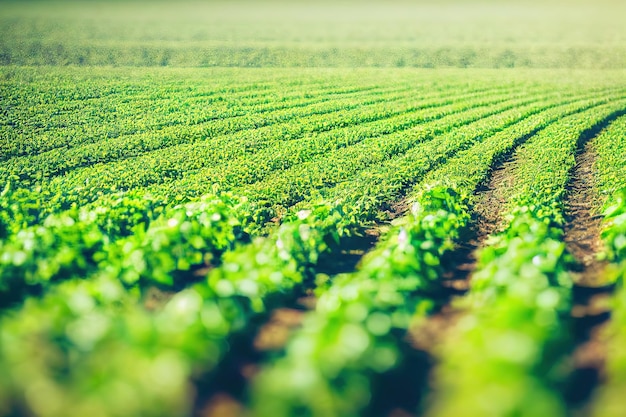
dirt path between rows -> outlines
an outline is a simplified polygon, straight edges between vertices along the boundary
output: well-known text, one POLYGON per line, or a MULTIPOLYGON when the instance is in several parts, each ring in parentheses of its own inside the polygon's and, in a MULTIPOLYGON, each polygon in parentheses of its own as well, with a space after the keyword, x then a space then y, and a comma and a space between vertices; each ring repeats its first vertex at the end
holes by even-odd
POLYGON ((494 162, 489 175, 483 183, 478 186, 474 193, 473 204, 473 216, 467 234, 461 238, 462 242, 449 259, 449 263, 451 267, 445 277, 449 291, 449 296, 447 301, 438 312, 416 323, 409 331, 407 336, 410 344, 416 349, 426 352, 431 356, 430 389, 427 398, 420 403, 421 410, 419 414, 428 408, 431 400, 437 395, 436 380, 436 372, 438 353, 443 344, 453 341, 454 328, 466 312, 455 302, 461 299, 469 290, 472 276, 477 267, 478 252, 487 244, 489 237, 503 230, 506 225, 504 214, 504 209, 510 196, 507 192, 512 184, 514 177, 513 172, 516 166, 515 152, 520 143, 514 149, 494 162))
POLYGON ((564 229, 565 233, 564 239, 568 250, 581 265, 581 269, 573 272, 574 281, 577 285, 589 287, 597 287, 603 285, 602 276, 606 263, 597 260, 597 254, 602 251, 603 245, 600 236, 602 217, 595 212, 601 205, 601 199, 595 188, 593 166, 596 156, 591 143, 587 143, 577 158, 568 191, 568 196, 565 203, 567 224, 564 229))
POLYGON ((492 168, 488 179, 475 190, 473 209, 473 217, 467 234, 449 259, 450 268, 444 277, 446 284, 450 291, 448 302, 443 306, 439 312, 426 318, 409 331, 409 337, 411 344, 419 349, 432 352, 437 350, 437 346, 447 338, 450 331, 458 320, 463 315, 463 311, 454 306, 454 301, 469 290, 472 275, 477 266, 477 258, 479 250, 484 247, 489 237, 503 230, 505 226, 503 209, 509 197, 506 191, 512 185, 515 166, 515 156, 514 151, 502 158, 502 162, 496 162, 492 168))
POLYGON ((566 400, 571 404, 573 416, 584 416, 588 414, 587 409, 590 398, 594 390, 604 378, 604 368, 606 353, 606 347, 599 335, 604 325, 610 316, 609 301, 612 287, 605 282, 604 271, 607 263, 598 259, 598 254, 604 249, 600 237, 602 217, 596 211, 601 205, 601 199, 595 187, 594 172, 594 162, 596 158, 592 142, 581 143, 576 160, 576 165, 572 172, 565 204, 567 223, 564 228, 567 249, 576 259, 578 266, 570 272, 574 280, 572 313, 576 348, 572 357, 574 369, 566 390, 566 400))

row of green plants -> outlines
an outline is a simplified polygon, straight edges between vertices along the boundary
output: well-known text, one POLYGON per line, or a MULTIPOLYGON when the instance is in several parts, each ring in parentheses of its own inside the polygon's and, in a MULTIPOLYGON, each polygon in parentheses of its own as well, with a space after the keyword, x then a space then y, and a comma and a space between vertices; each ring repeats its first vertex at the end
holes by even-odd
POLYGON ((597 188, 605 203, 603 213, 603 228, 602 237, 606 245, 606 257, 610 262, 606 273, 616 282, 616 289, 613 296, 611 320, 601 335, 606 350, 605 380, 595 395, 591 414, 595 417, 614 417, 623 415, 626 410, 623 400, 623 393, 626 386, 626 357, 623 352, 626 334, 626 291, 623 286, 626 279, 626 181, 623 174, 626 152, 626 118, 622 116, 612 123, 591 142, 591 150, 596 154, 595 169, 597 188))
MULTIPOLYGON (((77 191, 65 177, 29 190, 10 184, 0 200, 0 415, 74 416, 189 415, 195 402, 194 382, 214 378, 242 334, 251 337, 274 309, 290 305, 317 286, 318 305, 288 343, 283 356, 263 368, 253 384, 250 406, 257 415, 383 415, 394 400, 408 392, 417 408, 427 385, 428 360, 403 341, 412 320, 420 320, 443 303, 447 258, 463 238, 471 206, 468 197, 496 163, 519 144, 529 141, 520 152, 531 166, 555 170, 549 173, 516 171, 521 181, 511 190, 517 210, 507 232, 483 253, 481 271, 466 303, 470 312, 460 323, 461 331, 444 354, 439 380, 454 376, 431 412, 465 414, 488 407, 484 415, 536 415, 535 411, 558 416, 563 407, 555 393, 563 371, 556 366, 567 352, 568 279, 562 267, 569 262, 560 234, 561 207, 552 201, 573 161, 566 154, 575 152, 578 133, 593 130, 595 122, 624 108, 618 91, 601 90, 552 94, 536 85, 535 96, 511 92, 509 100, 481 87, 466 95, 443 97, 438 108, 399 116, 386 126, 381 120, 379 137, 363 138, 341 145, 340 133, 333 152, 288 153, 265 171, 251 167, 259 186, 236 180, 248 201, 223 192, 196 199, 213 182, 199 174, 189 188, 182 180, 155 190, 153 196, 142 191, 91 190, 85 174, 77 191), (421 186, 426 182, 453 182, 455 188, 437 187, 418 195, 410 212, 394 224, 354 273, 327 277, 320 266, 344 251, 346 241, 358 237, 363 223, 381 216, 379 209, 418 182, 421 186), (393 384, 404 370, 418 374, 402 390, 393 384), (283 221, 264 230, 259 228, 278 213, 283 221), (529 202, 514 192, 538 189, 529 202), (271 210, 271 204, 289 205, 301 202, 285 211, 271 210), (340 202, 318 204, 316 188, 326 200, 340 202), (445 395, 459 392, 465 404, 445 395), (444 103, 456 97, 468 103, 444 103), (548 176, 554 175, 554 184, 547 186, 548 176)), ((614 229, 613 248, 623 248, 624 234, 614 229)), ((612 217, 621 220, 624 209, 617 209, 612 217)), ((276 149, 291 141, 275 141, 276 149)), ((243 161, 263 163, 252 157, 243 161)))
MULTIPOLYGON (((266 173, 284 170, 310 160, 318 156, 328 155, 332 157, 336 152, 362 143, 377 142, 387 139, 391 140, 399 135, 410 134, 410 129, 417 126, 435 123, 445 117, 456 114, 461 114, 475 107, 484 111, 490 105, 496 106, 505 101, 504 95, 494 95, 490 92, 466 95, 460 102, 456 102, 456 97, 439 97, 433 100, 426 99, 419 101, 414 97, 406 103, 407 107, 401 111, 395 111, 389 114, 373 108, 374 120, 363 120, 354 126, 344 120, 346 126, 320 133, 316 132, 301 138, 288 135, 278 138, 263 148, 246 144, 254 149, 229 160, 225 165, 213 166, 203 163, 196 175, 207 176, 231 186, 249 184, 257 181, 266 173)), ((389 107, 394 108, 397 103, 389 107)))
MULTIPOLYGON (((351 143, 357 143, 370 137, 383 139, 387 133, 408 128, 422 120, 409 113, 394 119, 368 123, 358 128, 343 128, 297 140, 281 140, 285 132, 281 130, 275 130, 268 150, 256 150, 252 145, 257 139, 262 143, 267 140, 262 127, 252 134, 242 135, 239 141, 250 146, 237 146, 237 142, 230 142, 224 139, 217 147, 202 143, 156 151, 145 156, 115 163, 103 164, 77 170, 44 183, 39 192, 50 196, 48 204, 67 206, 73 203, 81 205, 96 199, 99 193, 107 194, 121 190, 154 184, 150 191, 155 194, 171 198, 179 195, 197 197, 207 192, 207 184, 217 183, 221 177, 226 182, 226 174, 235 175, 246 166, 248 170, 257 170, 256 165, 263 167, 271 160, 273 165, 267 168, 276 170, 306 159, 311 154, 315 155, 346 147, 351 143), (278 158, 279 153, 285 156, 278 158)), ((467 108, 469 104, 458 104, 445 107, 450 114, 454 108, 467 108)), ((436 118, 438 109, 424 110, 426 118, 430 112, 436 118)), ((479 115, 490 111, 481 107, 473 111, 479 115)), ((267 175, 267 171, 261 170, 258 175, 267 175)), ((287 124, 284 129, 292 129, 287 124)), ((293 128, 298 130, 300 125, 293 128)))
MULTIPOLYGON (((238 186, 244 193, 252 193, 251 198, 262 200, 269 200, 271 204, 292 204, 304 197, 314 189, 331 189, 335 184, 348 180, 356 173, 363 171, 381 161, 384 167, 390 155, 394 158, 413 149, 420 149, 422 144, 429 144, 431 139, 479 121, 483 117, 493 116, 490 120, 497 118, 496 113, 510 109, 514 106, 528 104, 533 100, 519 98, 515 98, 496 106, 481 106, 467 109, 468 104, 462 103, 448 108, 449 114, 443 114, 431 121, 425 120, 420 124, 420 115, 407 116, 408 126, 395 133, 400 128, 394 123, 382 124, 376 129, 367 125, 345 131, 333 131, 322 137, 316 139, 312 138, 309 142, 317 151, 302 152, 302 148, 305 144, 301 142, 294 143, 290 146, 283 146, 284 150, 276 151, 269 149, 265 152, 253 155, 254 164, 243 159, 234 160, 230 167, 216 166, 187 175, 182 179, 149 188, 154 194, 197 194, 205 178, 223 178, 222 170, 234 176, 234 180, 224 179, 232 186, 238 186), (324 168, 330 164, 335 165, 335 171, 324 168), (346 156, 356 155, 358 162, 346 156), (452 113, 453 109, 457 111, 466 110, 459 113, 452 113), (332 174, 337 171, 340 175, 332 174)), ((506 115, 511 115, 515 112, 511 110, 506 115)), ((456 144, 451 142, 450 147, 454 148, 456 144)))
POLYGON ((438 353, 442 364, 437 371, 437 396, 430 406, 429 416, 456 416, 461 412, 488 416, 567 415, 565 402, 560 393, 568 374, 567 360, 572 348, 571 337, 571 278, 568 273, 575 259, 566 252, 562 228, 565 222, 563 204, 566 185, 575 162, 575 153, 586 136, 623 107, 623 102, 617 101, 590 109, 580 114, 561 119, 560 123, 548 126, 517 151, 505 230, 497 235, 480 251, 477 270, 472 277, 470 292, 461 305, 466 311, 438 353))
MULTIPOLYGON (((3 82, 7 113, 2 115, 0 157, 4 160, 16 156, 26 156, 56 149, 86 145, 96 142, 136 138, 134 142, 156 132, 171 136, 178 130, 193 127, 205 137, 209 134, 225 133, 234 128, 258 127, 277 123, 289 117, 303 117, 318 114, 327 114, 359 105, 383 95, 382 102, 396 99, 415 85, 395 81, 382 83, 377 88, 367 83, 369 77, 351 80, 346 85, 341 78, 330 81, 324 78, 305 81, 282 75, 283 80, 273 83, 266 79, 253 83, 240 74, 190 81, 188 73, 185 82, 171 77, 177 74, 164 74, 166 79, 152 84, 148 90, 143 83, 95 75, 95 79, 81 80, 68 80, 74 73, 64 78, 55 73, 43 77, 34 70, 21 70, 33 78, 25 82, 3 82), (240 122, 234 126, 223 119, 234 119, 240 122), (48 85, 55 85, 51 92, 48 85)), ((416 80, 420 87, 424 87, 422 97, 437 94, 444 95, 456 91, 463 80, 452 79, 439 83, 435 80, 416 80)), ((496 91, 513 86, 499 86, 494 88, 484 83, 477 82, 462 89, 467 92, 490 89, 496 91)))
MULTIPOLYGON (((228 279, 224 280, 223 275, 236 274, 242 272, 240 276, 248 276, 255 271, 264 271, 257 263, 253 262, 248 271, 240 271, 241 265, 246 265, 243 261, 253 259, 258 261, 258 257, 250 255, 249 251, 255 251, 255 246, 256 245, 249 245, 239 252, 236 251, 231 254, 226 255, 226 257, 232 256, 232 261, 225 261, 224 267, 216 269, 216 271, 221 271, 220 273, 216 272, 210 274, 209 276, 220 276, 219 280, 214 278, 215 287, 213 291, 225 296, 232 295, 233 287, 232 285, 223 284, 226 282, 236 282, 236 279, 228 279), (227 266, 231 264, 231 268, 227 266), (235 254, 240 253, 239 256, 235 254), (229 271, 231 272, 224 272, 229 271)), ((244 283, 240 290, 244 291, 250 297, 256 293, 253 292, 256 286, 252 285, 244 279, 244 283)), ((278 280, 275 265, 269 267, 265 276, 270 277, 270 282, 278 280)), ((152 230, 162 231, 164 224, 167 224, 173 218, 169 218, 167 222, 161 221, 160 226, 158 221, 155 222, 156 226, 152 226, 147 229, 148 231, 146 235, 152 230)), ((255 300, 252 305, 256 305, 255 309, 262 310, 263 297, 259 297, 250 299, 255 300)), ((256 252, 261 253, 266 253, 271 251, 271 247, 260 245, 260 247, 256 248, 256 252)), ((448 231, 444 227, 440 233, 439 238, 449 239, 448 231)), ((151 239, 146 239, 151 242, 158 241, 160 240, 153 238, 160 235, 156 233, 151 235, 151 239)), ((131 259, 134 252, 127 247, 123 250, 128 254, 131 259)), ((425 261, 424 265, 432 264, 435 263, 431 255, 430 260, 425 261)), ((447 194, 439 192, 438 198, 447 198, 447 194)), ((293 269, 288 272, 287 276, 297 274, 293 269)), ((125 283, 128 285, 134 282, 132 279, 127 279, 125 283)), ((160 281, 160 284, 170 285, 174 282, 166 282, 160 281)), ((449 250, 451 248, 449 240, 446 240, 448 243, 445 250, 449 250)), ((433 273, 430 275, 431 279, 435 279, 437 274, 433 273)), ((98 279, 104 280, 107 275, 104 275, 98 279)), ((451 204, 455 200, 448 200, 447 204, 451 204)), ((150 259, 149 255, 147 256, 143 255, 144 259, 150 259)), ((298 235, 302 236, 301 230, 298 230, 298 235)), ((292 289, 291 287, 290 290, 286 291, 288 295, 292 289)), ((168 271, 170 275, 173 271, 170 269, 168 271)), ((343 279, 347 282, 350 281, 346 278, 343 279)), ((137 263, 133 261, 133 265, 137 265, 137 263)), ((434 269, 437 265, 431 265, 434 269)), ((405 321, 405 327, 409 323, 405 321)), ((347 216, 343 215, 340 217, 343 218, 347 216)), ((185 210, 189 210, 188 206, 185 210)), ((263 272, 259 275, 263 276, 263 272)), ((174 392, 179 393, 175 389, 174 392)), ((162 249, 160 246, 158 250, 162 249)), ((171 260, 169 264, 171 267, 171 260)), ((118 273, 113 275, 119 275, 118 273)), ((168 273, 164 274, 168 276, 168 273)), ((423 281, 421 285, 424 285, 423 281)), ((410 314, 410 312, 406 314, 410 314)))
MULTIPOLYGON (((383 381, 394 384, 394 374, 414 360, 413 350, 404 339, 412 320, 432 312, 443 299, 445 259, 464 233, 469 219, 468 193, 472 192, 485 177, 493 165, 521 140, 558 118, 598 104, 590 100, 579 100, 573 104, 563 105, 541 115, 511 138, 508 146, 490 147, 486 145, 479 150, 484 159, 471 176, 461 172, 461 168, 472 169, 462 158, 452 158, 447 165, 428 174, 428 180, 463 184, 459 191, 438 187, 414 198, 418 201, 410 213, 389 231, 375 249, 364 258, 358 272, 334 277, 329 286, 321 286, 315 291, 319 297, 315 311, 305 315, 303 325, 288 342, 283 356, 265 366, 254 379, 252 413, 256 415, 294 415, 298 413, 309 415, 373 415, 386 412, 384 396, 394 398, 394 391, 403 391, 399 386, 385 387, 383 381)), ((413 397, 420 397, 427 389, 426 379, 413 378, 413 397)), ((505 129, 491 137, 486 134, 484 140, 491 146, 513 133, 505 129)), ((413 366, 428 368, 428 361, 421 357, 413 366)), ((427 370, 413 368, 413 372, 425 374, 427 370)), ((424 406, 417 401, 413 406, 424 406)))
POLYGON ((383 410, 372 409, 372 404, 385 402, 384 396, 401 387, 375 387, 376 377, 406 364, 402 339, 410 324, 412 315, 428 313, 442 297, 441 276, 446 269, 442 258, 450 252, 469 220, 466 197, 445 186, 437 186, 427 190, 419 197, 409 213, 391 228, 377 247, 363 258, 357 273, 334 276, 329 283, 316 288, 317 302, 315 310, 305 314, 302 327, 289 339, 283 356, 264 367, 254 380, 251 413, 260 416, 286 416, 299 415, 322 416, 356 416, 383 410))
MULTIPOLYGON (((596 99, 573 96, 562 102, 555 102, 542 108, 536 105, 524 106, 516 117, 515 111, 506 112, 511 118, 495 115, 440 134, 428 142, 415 147, 404 153, 356 173, 352 178, 326 190, 321 190, 321 194, 328 199, 342 198, 349 199, 360 198, 374 208, 385 207, 386 202, 395 200, 414 184, 426 177, 425 183, 437 182, 442 179, 453 178, 456 184, 477 184, 476 175, 482 178, 487 175, 491 166, 491 159, 488 155, 506 150, 506 145, 521 141, 536 130, 547 125, 565 115, 576 112, 598 103, 596 99), (471 164, 463 160, 464 157, 471 158, 471 164), (441 175, 439 169, 449 170, 441 175)), ((469 187, 468 194, 474 189, 469 187)), ((302 204, 306 205, 307 199, 302 204)))
MULTIPOLYGON (((98 247, 77 244, 76 227, 73 235, 59 233, 54 223, 48 225, 58 238, 56 246, 48 246, 49 253, 38 253, 38 260, 50 260, 67 251, 67 247, 83 249, 81 253, 72 253, 72 264, 61 264, 69 274, 46 276, 38 273, 31 275, 46 287, 38 294, 25 297, 21 307, 5 310, 0 317, 0 361, 3 371, 0 381, 0 411, 4 414, 23 414, 43 416, 114 415, 184 415, 192 412, 191 380, 212 374, 229 350, 229 338, 240 332, 246 333, 271 309, 294 300, 313 284, 312 272, 323 257, 338 252, 343 238, 358 232, 359 226, 345 221, 356 217, 344 211, 351 209, 337 204, 318 204, 309 210, 294 213, 268 237, 259 237, 244 245, 245 222, 233 215, 236 207, 242 213, 247 203, 227 194, 206 197, 199 202, 177 207, 152 221, 145 231, 135 228, 129 238, 120 238, 106 249, 107 262, 91 269, 80 263, 93 265, 98 247), (167 299, 151 307, 149 295, 155 283, 161 290, 157 292, 167 299)), ((15 261, 15 252, 2 250, 15 261)), ((39 263, 13 264, 16 268, 39 263)), ((93 223, 82 219, 85 228, 93 223)))
POLYGON ((436 396, 428 414, 434 416, 450 416, 465 412, 475 413, 486 416, 507 416, 566 415, 565 407, 558 393, 558 385, 567 376, 563 362, 571 348, 569 314, 571 306, 570 291, 571 281, 567 273, 571 259, 565 251, 560 224, 540 211, 543 207, 521 206, 513 215, 514 219, 496 241, 492 241, 480 254, 479 271, 473 274, 470 293, 464 301, 465 312, 438 353, 441 363, 436 372, 436 396))
MULTIPOLYGON (((364 88, 308 85, 304 88, 298 86, 295 90, 271 89, 259 84, 256 90, 245 89, 240 92, 232 91, 227 94, 220 93, 218 86, 212 85, 215 90, 203 93, 194 92, 190 85, 188 90, 169 88, 165 91, 169 96, 158 98, 153 97, 162 91, 156 87, 147 95, 122 85, 120 89, 126 87, 129 91, 119 91, 100 97, 81 100, 72 100, 58 94, 49 102, 42 102, 46 96, 40 91, 25 90, 22 86, 13 86, 7 89, 6 103, 21 103, 12 109, 7 118, 20 131, 13 133, 23 138, 36 138, 38 147, 34 147, 30 152, 15 152, 3 146, 3 158, 41 153, 62 146, 74 146, 87 143, 113 135, 122 136, 160 130, 165 127, 177 125, 181 126, 198 124, 207 121, 239 116, 249 113, 263 113, 324 102, 339 97, 347 97, 368 93, 392 93, 399 88, 364 88), (23 94, 28 94, 28 103, 18 99, 23 94), (39 134, 46 134, 46 140, 35 137, 39 134), (35 104, 38 112, 32 112, 35 104)), ((2 133, 11 133, 5 126, 2 133)), ((104 94, 108 86, 101 85, 104 94)))
POLYGON ((617 283, 617 288, 613 296, 611 320, 602 335, 606 351, 605 380, 594 397, 593 409, 591 414, 595 417, 615 417, 623 415, 626 410, 623 400, 623 393, 626 386, 626 356, 622 350, 626 339, 626 291, 623 286, 626 279, 626 188, 622 188, 610 199, 604 214, 604 226, 603 237, 608 247, 607 251, 611 264, 607 268, 617 283))
POLYGON ((312 103, 321 102, 338 93, 352 95, 374 90, 365 86, 338 87, 333 83, 326 85, 314 83, 303 86, 287 82, 279 87, 273 83, 242 82, 238 87, 225 83, 222 79, 194 83, 171 80, 155 84, 135 82, 112 78, 77 82, 52 76, 44 78, 31 72, 31 79, 26 82, 3 83, 4 99, 9 111, 3 115, 4 122, 0 127, 2 134, 1 156, 3 160, 13 157, 37 154, 61 147, 71 147, 115 136, 120 136, 158 130, 169 125, 187 123, 194 118, 218 119, 233 116, 245 109, 249 111, 287 108, 292 103, 312 103), (284 90, 290 86, 295 90, 284 90), (269 101, 271 106, 264 105, 269 101), (50 85, 55 87, 50 91, 50 85))
MULTIPOLYGON (((331 172, 324 181, 318 179, 315 183, 330 186, 371 164, 356 164, 350 159, 356 151, 358 158, 368 157, 372 160, 387 163, 381 156, 393 156, 422 141, 427 140, 450 129, 450 125, 459 126, 498 111, 481 107, 458 115, 445 116, 441 119, 410 129, 406 134, 400 133, 384 136, 383 149, 376 145, 382 140, 363 138, 363 149, 357 146, 341 147, 341 140, 348 140, 338 135, 336 146, 340 148, 336 152, 340 156, 345 153, 349 158, 338 158, 336 154, 320 155, 320 161, 315 159, 309 163, 299 165, 275 175, 270 175, 267 181, 261 182, 258 188, 265 189, 265 195, 254 192, 256 201, 271 201, 275 204, 287 201, 272 201, 276 196, 285 198, 291 195, 289 191, 282 193, 286 185, 292 190, 305 188, 302 179, 312 177, 310 172, 307 176, 302 176, 302 167, 319 169, 321 173, 330 171, 325 167, 329 160, 338 159, 342 164, 335 163, 331 165, 344 175, 336 176, 331 172), (391 142, 395 137, 400 143, 391 142)), ((112 187, 106 195, 94 189, 92 178, 85 178, 84 185, 73 188, 63 181, 63 193, 49 188, 36 188, 30 191, 20 187, 19 184, 9 184, 12 191, 9 196, 5 195, 2 201, 6 207, 12 206, 10 217, 14 218, 17 229, 42 222, 48 214, 83 206, 91 200, 96 200, 91 206, 108 205, 109 193, 117 194, 116 187, 112 187)), ((199 178, 195 189, 178 189, 175 194, 170 192, 162 200, 175 203, 206 191, 206 179, 201 184, 199 178)), ((361 135, 367 134, 367 127, 362 133, 357 132, 354 140, 360 140, 361 135)), ((373 132, 382 133, 394 126, 383 125, 380 132, 374 130, 373 132)), ((253 189, 244 187, 242 191, 252 195, 253 189)), ((310 189, 303 191, 305 196, 310 195, 310 189)), ((128 177, 120 174, 120 181, 128 177)), ((304 155, 300 154, 295 156, 303 159, 304 155)), ((354 187, 352 193, 360 189, 354 187)), ((384 201, 384 196, 378 199, 384 201)), ((345 134, 351 133, 348 129, 345 134)))
MULTIPOLYGON (((291 162, 288 153, 291 149, 285 149, 283 158, 280 152, 272 158, 266 157, 253 164, 241 164, 245 167, 234 166, 231 175, 236 178, 231 182, 216 175, 210 175, 218 180, 220 184, 226 184, 247 193, 252 199, 273 205, 290 206, 297 203, 309 194, 318 190, 331 188, 336 184, 352 179, 355 175, 373 166, 387 165, 398 158, 417 149, 433 159, 443 159, 440 152, 434 145, 453 135, 458 135, 460 140, 449 141, 448 148, 453 149, 463 146, 462 133, 467 130, 482 131, 484 135, 488 135, 502 123, 512 123, 525 115, 527 110, 532 107, 533 100, 516 99, 510 102, 488 106, 481 106, 464 111, 460 109, 451 114, 429 122, 427 118, 421 123, 400 132, 360 140, 356 143, 342 144, 337 148, 307 156, 297 145, 294 150, 297 154, 296 161, 291 162), (276 164, 283 164, 282 169, 277 169, 276 164), (249 174, 253 178, 246 178, 249 174)), ((358 129, 354 129, 353 136, 360 139, 358 129)), ((544 104, 539 104, 536 109, 543 108, 544 104)), ((391 174, 393 179, 398 175, 391 174)))
POLYGON ((163 286, 180 288, 193 280, 195 271, 218 265, 222 253, 234 247, 235 242, 248 240, 247 224, 252 220, 253 209, 246 200, 240 200, 227 194, 216 196, 208 195, 197 201, 164 209, 163 205, 147 196, 121 196, 109 205, 91 209, 75 209, 48 216, 42 223, 22 228, 4 216, 3 220, 6 237, 0 241, 0 301, 4 308, 20 303, 26 296, 46 294, 48 288, 63 280, 88 279, 96 273, 118 278, 127 285, 155 283, 163 286))
POLYGON ((166 74, 167 80, 160 79, 158 83, 147 83, 110 77, 103 79, 97 75, 87 80, 77 80, 52 74, 43 77, 35 71, 23 71, 33 79, 3 83, 4 100, 10 111, 3 115, 5 122, 0 127, 2 134, 2 158, 41 153, 58 147, 75 146, 115 135, 120 136, 140 133, 148 130, 157 131, 167 126, 197 124, 202 120, 216 120, 251 113, 266 113, 271 111, 316 104, 353 96, 385 93, 389 94, 402 92, 407 86, 390 84, 374 87, 355 80, 347 86, 323 79, 306 81, 290 79, 271 82, 266 79, 260 82, 251 81, 239 76, 236 86, 230 77, 220 77, 192 82, 185 76, 184 81, 172 78, 172 74, 166 74))
MULTIPOLYGON (((105 134, 96 135, 85 132, 73 132, 66 129, 49 129, 61 136, 59 140, 76 137, 81 138, 82 142, 77 144, 64 143, 46 152, 8 160, 3 170, 5 175, 16 175, 26 183, 38 179, 37 175, 45 177, 55 176, 72 169, 134 157, 153 151, 184 144, 191 144, 224 135, 241 133, 235 137, 227 138, 226 143, 233 139, 239 138, 250 130, 272 125, 285 126, 285 122, 297 118, 307 122, 303 125, 289 125, 295 135, 296 127, 300 127, 301 133, 325 130, 353 119, 355 123, 367 121, 381 113, 383 109, 379 109, 375 116, 359 115, 353 116, 354 108, 370 105, 384 106, 386 102, 402 99, 402 95, 365 93, 365 97, 357 96, 309 105, 299 106, 291 106, 284 110, 276 110, 268 114, 260 110, 244 111, 242 115, 225 116, 217 119, 209 117, 203 122, 182 125, 173 122, 170 114, 152 115, 150 120, 161 120, 167 125, 163 127, 148 127, 142 132, 122 135, 119 129, 112 127, 107 123, 93 124, 88 113, 82 113, 88 125, 107 129, 105 134)), ((48 131, 33 134, 46 142, 53 142, 55 138, 50 138, 48 131)), ((133 129, 134 120, 130 117, 128 127, 133 129)), ((211 103, 196 105, 210 109, 211 103)), ((212 141, 214 147, 223 142, 212 141)))

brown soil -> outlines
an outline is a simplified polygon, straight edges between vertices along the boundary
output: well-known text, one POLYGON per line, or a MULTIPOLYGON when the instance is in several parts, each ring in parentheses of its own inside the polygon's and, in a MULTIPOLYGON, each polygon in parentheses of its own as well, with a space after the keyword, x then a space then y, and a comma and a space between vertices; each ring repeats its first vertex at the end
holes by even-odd
POLYGON ((602 273, 607 263, 598 260, 597 255, 604 249, 600 236, 602 216, 596 214, 594 210, 601 206, 600 197, 595 188, 593 166, 596 156, 589 142, 584 148, 584 152, 577 158, 577 162, 572 175, 572 179, 566 204, 566 216, 569 220, 565 227, 565 240, 568 250, 581 265, 581 271, 572 271, 576 285, 591 287, 597 287, 605 284, 602 273))
POLYGON ((514 179, 512 172, 515 167, 515 162, 510 160, 494 169, 488 182, 477 190, 476 195, 476 202, 474 210, 477 217, 476 224, 476 236, 479 246, 482 246, 487 238, 493 234, 502 231, 505 225, 502 209, 506 203, 508 198, 506 191, 513 185, 514 179))
POLYGON ((391 220, 402 217, 408 213, 411 208, 412 202, 406 196, 401 199, 395 202, 390 205, 390 210, 387 211, 388 218, 391 220))
POLYGON ((609 298, 613 287, 607 284, 604 272, 607 262, 598 259, 598 254, 604 249, 600 237, 602 217, 596 214, 596 210, 601 206, 600 197, 595 188, 594 171, 593 167, 596 156, 591 141, 580 145, 580 151, 576 158, 576 164, 572 172, 565 204, 567 223, 564 228, 564 239, 568 250, 579 264, 570 272, 574 281, 572 314, 575 340, 577 344, 571 359, 573 370, 571 374, 568 388, 565 393, 574 416, 584 416, 588 414, 588 405, 594 389, 604 378, 604 367, 606 355, 606 345, 600 336, 601 330, 610 316, 609 298))
POLYGON ((489 179, 475 190, 474 219, 470 226, 469 237, 457 249, 453 254, 451 261, 452 267, 444 276, 446 286, 450 291, 451 297, 448 303, 437 313, 415 324, 408 334, 409 341, 414 347, 431 352, 448 337, 458 320, 463 316, 463 312, 452 304, 456 296, 462 295, 468 291, 470 286, 471 276, 476 268, 478 251, 484 246, 489 236, 502 230, 505 224, 502 210, 508 198, 506 191, 512 183, 513 179, 512 171, 516 166, 511 155, 505 162, 499 163, 492 169, 489 179))
POLYGON ((259 331, 254 341, 254 347, 258 350, 264 351, 269 350, 277 350, 284 347, 289 337, 296 328, 300 326, 305 315, 305 311, 286 308, 280 308, 273 311, 270 319, 259 331))
POLYGON ((414 323, 407 333, 407 340, 410 345, 415 348, 427 352, 434 352, 447 336, 454 327, 463 314, 462 310, 457 309, 448 304, 441 308, 442 309, 432 316, 426 317, 414 323))

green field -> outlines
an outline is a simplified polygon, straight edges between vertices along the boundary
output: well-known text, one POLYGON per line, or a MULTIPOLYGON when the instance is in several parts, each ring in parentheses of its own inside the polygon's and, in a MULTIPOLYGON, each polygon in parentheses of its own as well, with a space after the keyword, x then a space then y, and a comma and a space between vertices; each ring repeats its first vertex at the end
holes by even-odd
POLYGON ((0 1, 0 416, 232 416, 621 417, 625 415, 626 343, 626 105, 626 7, 619 1, 362 1, 292 2, 0 1))

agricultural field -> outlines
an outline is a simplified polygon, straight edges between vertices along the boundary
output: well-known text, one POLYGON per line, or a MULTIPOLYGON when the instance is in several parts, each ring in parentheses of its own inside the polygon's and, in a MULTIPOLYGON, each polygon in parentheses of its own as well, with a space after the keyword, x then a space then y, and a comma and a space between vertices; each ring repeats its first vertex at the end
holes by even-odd
POLYGON ((161 416, 458 417, 623 417, 626 413, 626 288, 626 46, 625 5, 618 1, 524 2, 491 1, 295 2, 74 2, 0 1, 0 416, 67 417, 161 416))

